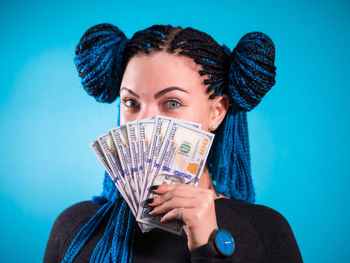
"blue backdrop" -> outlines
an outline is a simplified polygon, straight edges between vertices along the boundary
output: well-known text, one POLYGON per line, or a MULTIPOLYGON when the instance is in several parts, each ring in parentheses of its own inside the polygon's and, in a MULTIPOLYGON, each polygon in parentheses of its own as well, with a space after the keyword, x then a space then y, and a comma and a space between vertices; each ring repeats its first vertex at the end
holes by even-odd
POLYGON ((276 46, 276 58, 277 74, 276 84, 257 108, 248 114, 253 176, 257 194, 257 203, 270 206, 284 215, 292 227, 305 262, 348 262, 350 228, 349 193, 349 114, 347 94, 350 54, 350 1, 255 1, 173 1, 169 4, 163 1, 62 1, 55 2, 42 1, 0 1, 1 54, 0 87, 0 152, 0 200, 1 206, 0 229, 0 240, 1 262, 42 262, 47 239, 54 220, 62 210, 77 202, 88 199, 101 192, 103 169, 88 145, 97 136, 114 126, 116 118, 115 105, 97 104, 82 88, 73 61, 75 46, 84 32, 91 26, 103 22, 109 22, 121 28, 129 38, 139 30, 158 23, 193 27, 210 34, 221 44, 225 44, 232 49, 244 34, 253 31, 262 31, 272 38, 276 46))

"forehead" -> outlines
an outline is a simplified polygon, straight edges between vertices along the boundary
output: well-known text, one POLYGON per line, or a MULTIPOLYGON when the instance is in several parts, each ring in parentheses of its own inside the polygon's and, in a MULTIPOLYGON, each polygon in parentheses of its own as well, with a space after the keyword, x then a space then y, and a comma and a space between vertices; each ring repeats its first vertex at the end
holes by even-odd
POLYGON ((140 88, 145 89, 160 89, 171 86, 176 86, 188 89, 197 89, 201 86, 205 90, 205 86, 203 83, 205 76, 200 76, 199 71, 203 68, 194 62, 194 60, 185 56, 167 53, 162 51, 163 52, 154 52, 148 55, 142 54, 138 54, 130 59, 125 70, 122 81, 122 85, 126 86, 129 88, 136 89, 140 88))

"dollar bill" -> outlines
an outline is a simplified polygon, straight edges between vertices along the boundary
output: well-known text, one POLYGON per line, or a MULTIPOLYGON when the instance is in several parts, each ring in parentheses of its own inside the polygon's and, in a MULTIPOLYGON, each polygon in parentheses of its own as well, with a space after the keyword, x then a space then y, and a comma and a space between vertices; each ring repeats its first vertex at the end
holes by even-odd
POLYGON ((155 122, 152 136, 151 143, 147 159, 146 160, 146 168, 145 172, 143 189, 141 199, 141 201, 144 200, 144 196, 147 191, 150 184, 149 182, 150 180, 150 176, 152 169, 160 151, 163 141, 169 125, 172 119, 168 117, 162 116, 157 116, 155 120, 155 122))
POLYGON ((140 164, 139 169, 139 173, 141 181, 141 199, 143 195, 143 190, 145 181, 145 177, 147 164, 147 161, 150 149, 155 120, 154 118, 149 118, 142 120, 138 121, 139 142, 140 164))
POLYGON ((145 195, 147 195, 149 191, 149 187, 152 185, 151 174, 152 176, 152 171, 158 164, 156 163, 159 154, 162 147, 165 136, 168 130, 169 125, 171 121, 176 121, 181 122, 185 125, 189 125, 197 129, 201 128, 201 124, 183 120, 158 115, 156 118, 153 131, 150 148, 147 160, 147 164, 145 172, 143 187, 141 202, 145 200, 145 195))
POLYGON ((112 129, 109 133, 98 136, 97 141, 89 144, 132 211, 143 233, 155 228, 160 228, 176 234, 180 234, 183 226, 181 221, 174 221, 167 223, 160 223, 159 217, 149 216, 149 208, 144 201, 154 196, 148 189, 151 185, 184 183, 196 186, 202 172, 214 135, 200 129, 200 124, 158 115, 157 119, 149 118, 128 123, 112 129))
MULTIPOLYGON (((107 163, 112 171, 113 171, 115 175, 119 174, 121 171, 121 165, 119 160, 118 155, 114 142, 110 133, 109 132, 97 137, 97 141, 100 146, 100 148, 106 159, 107 163)), ((124 177, 122 175, 120 178, 125 185, 124 177)), ((97 147, 94 148, 97 149, 97 147)))
POLYGON ((134 180, 136 191, 138 196, 138 200, 140 200, 141 190, 142 185, 141 184, 141 180, 140 173, 141 175, 140 166, 140 155, 139 140, 138 121, 136 121, 127 123, 126 124, 128 138, 131 161, 130 173, 131 173, 134 180))
POLYGON ((98 141, 93 141, 95 142, 90 143, 90 146, 94 152, 109 175, 114 183, 117 183, 121 179, 113 173, 110 167, 104 154, 103 153, 98 141))
MULTIPOLYGON (((116 150, 110 133, 100 136, 99 141, 92 142, 90 145, 97 157, 100 161, 112 180, 113 181, 134 215, 136 218, 136 210, 137 206, 132 202, 132 198, 130 186, 122 182, 125 180, 121 180, 122 177, 121 168, 118 169, 117 173, 113 172, 108 163, 118 163, 118 158, 115 160, 117 156, 116 150), (101 148, 101 143, 105 147, 101 148), (111 158, 110 162, 107 161, 111 158), (108 160, 106 157, 108 155, 108 160)), ((154 228, 153 226, 144 223, 138 222, 139 227, 143 233, 147 232, 154 228)))
POLYGON ((132 190, 125 177, 122 171, 122 168, 120 163, 120 159, 118 155, 117 149, 110 132, 107 133, 97 137, 97 142, 98 142, 108 164, 112 171, 115 176, 118 176, 119 180, 120 186, 124 191, 128 198, 129 203, 127 204, 129 205, 131 210, 136 212, 137 207, 138 205, 137 200, 135 200, 132 190))
MULTIPOLYGON (((102 150, 98 141, 96 141, 90 144, 90 145, 99 160, 107 172, 111 179, 118 189, 127 203, 134 215, 135 214, 136 216, 136 208, 133 207, 135 206, 132 202, 130 197, 130 193, 126 195, 125 188, 126 188, 124 183, 122 182, 120 177, 120 173, 114 173, 110 167, 108 163, 107 159, 102 150)), ((110 138, 106 139, 109 140, 110 138)), ((109 149, 105 150, 108 151, 108 150, 109 149)))
POLYGON ((126 180, 126 184, 128 184, 129 185, 131 189, 131 193, 135 203, 139 203, 138 193, 133 176, 131 169, 132 166, 131 159, 129 143, 126 125, 121 125, 121 126, 111 129, 112 139, 113 137, 118 154, 122 169, 122 173, 124 176, 126 180))
MULTIPOLYGON (((156 161, 149 177, 150 181, 147 185, 172 184, 177 184, 182 183, 197 186, 199 180, 205 164, 212 142, 214 138, 214 134, 201 130, 185 123, 172 120, 169 126, 161 148, 156 161)), ((143 200, 138 208, 137 221, 151 225, 179 235, 182 230, 183 225, 181 221, 174 220, 167 223, 161 223, 159 216, 149 216, 149 208, 143 200)), ((155 196, 152 192, 148 191, 144 196, 146 200, 155 196)))

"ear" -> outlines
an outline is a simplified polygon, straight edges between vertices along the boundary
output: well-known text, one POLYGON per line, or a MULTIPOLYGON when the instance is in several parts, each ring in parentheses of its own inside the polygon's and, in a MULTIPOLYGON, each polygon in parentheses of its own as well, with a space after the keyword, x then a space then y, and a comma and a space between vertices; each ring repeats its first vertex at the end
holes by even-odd
POLYGON ((219 126, 224 118, 229 107, 229 99, 227 95, 223 94, 222 96, 218 96, 213 99, 210 116, 209 123, 209 131, 215 131, 219 126))

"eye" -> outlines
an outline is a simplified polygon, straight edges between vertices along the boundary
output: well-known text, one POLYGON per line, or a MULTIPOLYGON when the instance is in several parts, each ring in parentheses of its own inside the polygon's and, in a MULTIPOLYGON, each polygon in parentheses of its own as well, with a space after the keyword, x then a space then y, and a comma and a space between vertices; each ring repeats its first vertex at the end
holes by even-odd
POLYGON ((177 99, 173 99, 175 98, 171 99, 170 99, 166 101, 166 108, 170 110, 173 110, 178 108, 182 106, 183 106, 182 102, 177 99))
POLYGON ((136 100, 129 98, 125 98, 124 100, 123 98, 123 103, 126 107, 131 108, 136 108, 140 107, 140 105, 136 100))

